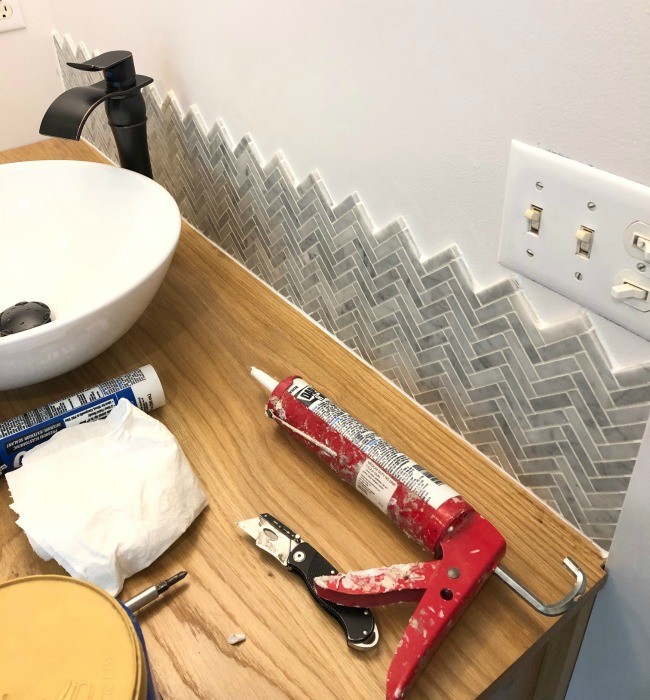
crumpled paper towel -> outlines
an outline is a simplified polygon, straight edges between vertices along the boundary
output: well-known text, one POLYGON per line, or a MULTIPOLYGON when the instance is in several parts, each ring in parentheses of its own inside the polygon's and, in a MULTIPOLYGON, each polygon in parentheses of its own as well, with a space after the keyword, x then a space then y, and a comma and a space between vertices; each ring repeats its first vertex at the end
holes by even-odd
POLYGON ((37 554, 45 560, 53 558, 74 577, 94 583, 114 595, 120 591, 126 578, 145 568, 163 553, 188 527, 207 504, 205 495, 176 439, 163 424, 122 398, 104 420, 69 427, 57 433, 49 440, 26 453, 21 468, 6 475, 13 500, 12 508, 19 516, 17 523, 24 530, 37 554))

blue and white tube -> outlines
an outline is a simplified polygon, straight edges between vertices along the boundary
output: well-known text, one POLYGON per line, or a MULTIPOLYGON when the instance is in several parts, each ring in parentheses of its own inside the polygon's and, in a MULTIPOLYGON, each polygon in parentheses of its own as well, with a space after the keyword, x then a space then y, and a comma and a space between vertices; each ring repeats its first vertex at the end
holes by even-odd
POLYGON ((57 432, 70 426, 105 418, 122 397, 147 413, 165 404, 165 398, 163 389, 157 374, 151 365, 145 365, 122 376, 112 379, 78 393, 0 423, 0 476, 21 466, 22 457, 25 452, 48 439, 57 432))

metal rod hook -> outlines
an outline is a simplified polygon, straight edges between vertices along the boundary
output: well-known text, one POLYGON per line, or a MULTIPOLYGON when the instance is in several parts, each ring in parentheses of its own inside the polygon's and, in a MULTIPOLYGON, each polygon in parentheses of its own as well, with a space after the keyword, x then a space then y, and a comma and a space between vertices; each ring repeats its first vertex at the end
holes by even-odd
POLYGON ((568 557, 563 560, 563 565, 575 575, 576 581, 574 586, 568 595, 555 603, 547 604, 542 601, 501 567, 497 567, 494 572, 497 576, 515 591, 518 595, 539 612, 547 616, 557 616, 562 614, 574 605, 585 592, 587 583, 586 578, 583 572, 580 568, 571 558, 568 557))

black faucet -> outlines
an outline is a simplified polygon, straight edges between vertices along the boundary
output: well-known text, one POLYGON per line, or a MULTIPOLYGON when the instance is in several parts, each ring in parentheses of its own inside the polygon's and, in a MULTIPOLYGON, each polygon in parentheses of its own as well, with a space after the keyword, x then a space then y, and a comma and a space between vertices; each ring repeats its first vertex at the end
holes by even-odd
POLYGON ((136 75, 132 53, 127 51, 110 51, 82 63, 71 62, 66 65, 85 71, 103 71, 104 80, 88 86, 71 88, 59 96, 50 106, 44 116, 39 130, 40 134, 79 140, 84 124, 93 110, 104 101, 109 123, 115 139, 121 166, 153 178, 147 140, 145 100, 141 93, 142 88, 154 81, 151 77, 136 75))

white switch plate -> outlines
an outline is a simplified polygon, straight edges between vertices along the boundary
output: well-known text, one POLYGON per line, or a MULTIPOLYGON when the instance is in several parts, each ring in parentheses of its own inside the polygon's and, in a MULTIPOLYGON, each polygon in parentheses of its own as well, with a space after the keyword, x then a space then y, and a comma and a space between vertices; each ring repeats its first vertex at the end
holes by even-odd
POLYGON ((21 6, 19 0, 0 0, 0 33, 13 31, 19 29, 25 28, 26 26, 21 6))
POLYGON ((644 262, 642 252, 632 246, 632 240, 635 229, 650 231, 650 188, 547 151, 514 141, 511 146, 502 223, 499 263, 563 295, 589 309, 650 340, 650 300, 646 312, 611 297, 611 290, 623 270, 630 270, 631 284, 650 287, 650 261, 644 262), (577 255, 576 232, 582 227, 594 230, 589 258, 577 255), (538 233, 530 232, 525 213, 531 206, 542 209, 538 233), (645 222, 637 227, 634 222, 645 222))

